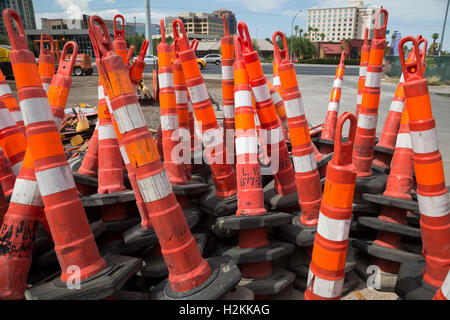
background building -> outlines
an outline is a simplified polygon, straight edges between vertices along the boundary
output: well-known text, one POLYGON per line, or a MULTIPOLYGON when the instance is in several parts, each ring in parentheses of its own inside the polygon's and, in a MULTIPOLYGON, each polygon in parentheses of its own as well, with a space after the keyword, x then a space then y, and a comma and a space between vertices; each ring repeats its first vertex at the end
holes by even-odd
MULTIPOLYGON (((144 34, 145 36, 145 28, 146 24, 144 23, 136 23, 136 30, 135 28, 136 33, 140 35, 144 34)), ((151 25, 151 29, 152 37, 154 37, 156 35, 160 35, 160 25, 158 24, 153 24, 151 25)), ((127 24, 132 25, 134 26, 134 22, 129 21, 127 24)))
POLYGON ((333 8, 319 8, 315 7, 308 10, 307 23, 307 28, 304 32, 309 33, 311 41, 323 41, 339 43, 343 39, 364 39, 364 31, 367 26, 371 31, 369 39, 373 38, 373 32, 376 12, 381 6, 364 6, 363 1, 350 1, 349 6, 333 8), (322 33, 324 36, 320 37, 322 33))
MULTIPOLYGON (((20 16, 25 29, 36 29, 36 25, 33 4, 32 0, 0 0, 0 12, 7 8, 14 9, 20 16)), ((4 27, 3 17, 0 20, 0 33, 6 34, 5 25, 4 27)))
POLYGON ((214 11, 212 14, 222 18, 222 15, 226 15, 227 24, 229 29, 229 33, 232 34, 236 34, 237 32, 237 21, 234 13, 228 10, 224 9, 221 9, 214 11))

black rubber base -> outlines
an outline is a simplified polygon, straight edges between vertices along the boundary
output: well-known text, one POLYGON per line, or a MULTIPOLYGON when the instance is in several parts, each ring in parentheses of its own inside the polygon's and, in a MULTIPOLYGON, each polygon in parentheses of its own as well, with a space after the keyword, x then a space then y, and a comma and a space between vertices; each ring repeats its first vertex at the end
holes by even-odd
POLYGON ((285 242, 275 241, 271 241, 267 246, 256 248, 239 248, 238 246, 232 247, 223 247, 218 249, 216 254, 223 256, 229 256, 238 264, 256 263, 269 261, 273 261, 283 256, 288 255, 294 251, 294 245, 285 242))
POLYGON ((397 282, 395 287, 395 291, 398 296, 402 299, 407 300, 432 300, 436 292, 439 288, 434 287, 424 282, 422 274, 423 270, 425 267, 425 260, 416 261, 410 261, 402 263, 399 270, 397 282))
POLYGON ((203 164, 196 167, 198 165, 194 164, 193 160, 192 159, 192 164, 191 175, 197 175, 201 176, 205 178, 211 175, 211 171, 209 165, 203 164))
POLYGON ((24 292, 26 300, 100 300, 112 296, 121 289, 127 280, 141 268, 142 261, 136 258, 121 256, 107 255, 104 258, 108 266, 100 273, 90 278, 80 282, 80 289, 69 289, 66 283, 61 282, 59 274, 54 278, 48 282, 34 286, 24 292))
POLYGON ((250 279, 246 278, 242 278, 239 285, 251 290, 256 295, 272 295, 277 294, 281 292, 295 280, 295 274, 284 269, 280 268, 273 268, 271 274, 263 278, 250 279))
POLYGON ((237 215, 217 218, 216 222, 217 226, 221 229, 230 230, 237 230, 256 229, 261 228, 274 227, 290 223, 292 218, 292 214, 281 212, 269 212, 262 215, 236 216, 237 215))
POLYGON ((404 225, 381 220, 375 217, 364 216, 357 218, 358 223, 373 229, 380 231, 389 232, 413 238, 421 238, 421 233, 419 228, 415 228, 408 225, 404 225))
MULTIPOLYGON (((308 276, 309 269, 311 262, 311 257, 304 252, 302 248, 298 248, 289 257, 287 268, 298 276, 306 279, 308 276)), ((356 266, 357 262, 356 262, 354 250, 350 244, 349 244, 346 257, 345 270, 344 268, 345 273, 352 271, 356 266)))
POLYGON ((239 285, 237 285, 220 298, 219 300, 234 300, 245 301, 254 300, 255 295, 254 294, 251 290, 239 285))
POLYGON ((140 222, 141 218, 138 216, 130 216, 125 219, 118 220, 114 221, 104 221, 107 230, 111 232, 123 232, 134 226, 140 222))
POLYGON ((298 208, 299 206, 298 199, 298 195, 297 191, 287 195, 280 195, 276 193, 274 188, 275 180, 270 181, 263 189, 264 195, 264 200, 270 211, 284 211, 288 208, 290 212, 294 208, 298 208))
MULTIPOLYGON (((130 254, 135 252, 141 249, 152 246, 158 243, 158 239, 155 232, 153 228, 144 230, 139 223, 133 227, 123 233, 123 237, 125 246, 123 254, 130 254)), ((199 221, 201 213, 199 209, 193 208, 184 208, 183 210, 188 226, 191 228, 196 225, 199 221)))
POLYGON ((132 202, 136 200, 133 190, 127 190, 115 193, 105 194, 94 194, 86 196, 81 196, 80 198, 82 201, 84 207, 97 207, 107 205, 113 205, 121 203, 132 202))
POLYGON ((73 175, 75 183, 80 184, 94 188, 98 188, 98 182, 97 178, 95 178, 80 174, 80 173, 73 171, 73 175))
POLYGON ((216 236, 221 239, 224 239, 236 236, 238 233, 237 231, 229 229, 225 229, 219 228, 217 221, 221 218, 215 218, 217 217, 210 215, 206 214, 201 217, 203 218, 199 221, 199 226, 203 227, 204 229, 209 230, 216 236))
POLYGON ((374 257, 380 258, 391 261, 400 263, 413 260, 417 260, 422 258, 422 256, 414 253, 402 250, 385 247, 381 246, 377 244, 372 241, 366 241, 358 239, 353 239, 352 244, 353 247, 374 257))
POLYGON ((373 171, 373 175, 369 177, 359 178, 356 179, 355 191, 362 193, 381 194, 385 191, 387 180, 388 175, 386 174, 381 174, 374 172, 373 171))
POLYGON ((372 203, 378 204, 380 205, 394 207, 412 211, 419 212, 419 208, 418 203, 416 200, 412 200, 402 199, 385 196, 381 194, 371 194, 365 193, 362 198, 372 203))
POLYGON ((216 217, 220 217, 235 214, 237 209, 237 194, 226 198, 222 198, 216 197, 215 193, 215 189, 213 186, 210 191, 201 198, 198 205, 201 210, 208 214, 216 217))
POLYGON ((167 279, 162 282, 153 288, 151 292, 151 300, 216 300, 222 297, 230 290, 238 284, 241 278, 241 274, 238 267, 230 257, 214 257, 207 260, 212 270, 211 276, 202 284, 195 289, 183 292, 177 292, 173 291, 167 279))
POLYGON ((114 300, 150 300, 150 296, 148 293, 135 291, 128 291, 122 290, 114 294, 114 300))
POLYGON ((208 184, 197 181, 191 181, 187 183, 189 184, 183 185, 174 185, 173 184, 172 189, 175 195, 184 196, 194 197, 194 198, 202 196, 210 190, 210 186, 208 184))
MULTIPOLYGON (((168 276, 168 270, 164 259, 162 255, 154 255, 150 253, 143 259, 143 265, 140 271, 142 278, 147 279, 156 278, 160 278, 168 276)), ((197 243, 200 252, 202 255, 206 244, 206 234, 192 234, 197 243)))
POLYGON ((277 236, 298 246, 302 247, 309 246, 313 246, 314 242, 315 235, 317 231, 317 226, 309 227, 304 225, 300 222, 300 218, 301 214, 292 217, 292 224, 285 225, 275 228, 277 236))
POLYGON ((332 160, 334 153, 335 152, 332 152, 328 154, 323 156, 323 158, 317 162, 317 168, 319 169, 324 166, 325 166, 332 160))
POLYGON ((374 148, 374 152, 377 152, 392 156, 393 156, 395 149, 391 149, 378 146, 375 146, 374 148))
POLYGON ((352 206, 352 211, 362 213, 366 215, 374 215, 378 216, 380 212, 380 206, 376 204, 372 203, 353 203, 352 206))

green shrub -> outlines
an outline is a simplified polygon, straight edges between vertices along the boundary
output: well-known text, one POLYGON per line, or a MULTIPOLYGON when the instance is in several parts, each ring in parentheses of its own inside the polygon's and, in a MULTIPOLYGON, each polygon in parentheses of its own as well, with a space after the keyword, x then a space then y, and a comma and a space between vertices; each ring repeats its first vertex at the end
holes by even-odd
MULTIPOLYGON (((312 59, 308 59, 300 61, 299 63, 306 64, 321 64, 334 65, 338 65, 340 61, 339 59, 329 58, 314 58, 312 59)), ((345 61, 345 65, 360 65, 360 60, 358 59, 346 59, 345 61)))

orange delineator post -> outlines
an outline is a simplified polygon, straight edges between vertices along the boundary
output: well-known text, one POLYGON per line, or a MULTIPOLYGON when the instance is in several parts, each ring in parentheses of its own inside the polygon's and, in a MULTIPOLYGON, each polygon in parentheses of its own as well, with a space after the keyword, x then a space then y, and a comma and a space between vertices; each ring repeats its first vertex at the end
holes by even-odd
POLYGON ((86 279, 100 272, 106 267, 106 263, 100 256, 81 201, 78 195, 73 179, 72 172, 67 162, 58 129, 55 124, 50 105, 40 79, 34 56, 29 50, 22 23, 18 14, 10 9, 3 11, 3 17, 9 36, 12 48, 10 56, 18 90, 19 103, 24 117, 29 147, 32 155, 36 178, 45 208, 46 217, 49 224, 55 245, 55 249, 61 268, 61 280, 65 281, 71 276, 69 266, 76 265, 80 268, 80 279, 86 279), (11 18, 15 20, 19 34, 14 31, 11 18))
POLYGON ((4 103, 0 100, 0 146, 4 152, 11 164, 11 168, 14 174, 18 176, 21 168, 24 157, 27 144, 25 137, 19 130, 9 111, 4 103))
MULTIPOLYGON (((312 142, 310 136, 308 124, 306 119, 302 97, 299 88, 293 63, 289 59, 287 52, 286 57, 281 63, 278 70, 281 82, 283 98, 285 105, 292 148, 292 154, 295 172, 295 181, 298 193, 298 200, 301 210, 300 222, 307 226, 316 226, 318 221, 319 211, 322 194, 322 189, 312 142)), ((286 47, 286 39, 282 33, 281 35, 286 47)))
POLYGON ((356 128, 356 118, 353 114, 346 112, 338 118, 333 159, 328 163, 323 198, 321 205, 317 233, 316 233, 307 283, 307 289, 304 295, 305 300, 339 300, 342 293, 345 277, 345 265, 348 246, 348 237, 352 215, 352 205, 356 181, 356 173, 351 156, 356 128), (347 142, 341 142, 343 124, 350 119, 349 137, 347 142))
POLYGON ((223 123, 223 136, 225 148, 224 161, 231 161, 235 162, 235 154, 234 135, 235 117, 234 110, 235 112, 234 99, 234 77, 233 73, 234 53, 234 45, 233 38, 230 34, 226 20, 226 15, 223 15, 224 37, 221 38, 221 47, 220 45, 221 55, 222 93, 222 102, 224 118, 223 123), (231 139, 231 141, 227 141, 231 139))
POLYGON ((80 168, 78 169, 78 173, 95 178, 98 176, 98 127, 99 123, 97 119, 97 123, 93 134, 89 142, 89 146, 81 164, 80 168))
POLYGON ((277 115, 282 124, 282 128, 286 141, 288 138, 288 124, 284 103, 281 94, 275 89, 271 82, 268 78, 266 78, 268 87, 271 95, 272 101, 276 109, 277 115))
POLYGON ((16 177, 11 168, 11 164, 10 162, 3 151, 1 147, 0 148, 0 182, 5 195, 7 197, 11 196, 14 186, 16 179, 16 177))
POLYGON ((199 250, 187 224, 180 206, 175 199, 167 173, 161 164, 155 142, 146 125, 143 114, 130 80, 127 67, 113 49, 104 20, 97 16, 92 16, 89 21, 90 29, 94 29, 96 23, 100 25, 103 34, 99 34, 95 31, 90 33, 94 46, 98 46, 98 64, 100 76, 108 97, 109 97, 115 120, 122 136, 117 138, 122 139, 124 148, 136 174, 137 183, 147 207, 148 213, 161 246, 161 250, 169 271, 169 282, 172 289, 176 292, 181 292, 191 290, 199 286, 211 276, 211 268, 206 260, 201 257, 199 250))
POLYGON ((122 14, 119 14, 115 15, 113 20, 114 26, 114 38, 113 45, 114 49, 119 56, 120 56, 126 65, 128 62, 127 44, 125 40, 125 19, 122 14), (119 26, 118 22, 119 18, 121 21, 121 27, 119 30, 119 26))
POLYGON ((40 47, 39 64, 39 73, 44 90, 45 90, 47 94, 53 77, 55 73, 55 66, 54 49, 53 36, 43 33, 41 35, 40 47), (46 49, 44 44, 46 40, 50 42, 51 50, 46 49))
POLYGON ((386 43, 385 37, 388 18, 388 12, 384 9, 380 9, 377 13, 374 34, 374 38, 372 41, 365 83, 365 88, 363 94, 361 108, 358 119, 358 126, 355 139, 355 143, 353 151, 353 162, 358 173, 358 178, 368 177, 372 176, 372 171, 371 167, 372 163, 376 132, 380 94, 381 79, 383 70, 383 62, 386 43), (384 25, 379 27, 381 14, 384 14, 384 25))
POLYGON ((4 102, 17 126, 20 132, 25 136, 25 130, 23 118, 21 111, 16 99, 12 94, 11 90, 2 72, 0 70, 0 101, 4 102))
POLYGON ((179 56, 182 63, 183 71, 185 75, 189 93, 193 106, 196 121, 201 131, 202 137, 201 139, 204 146, 215 187, 215 196, 222 199, 232 196, 236 194, 236 177, 232 164, 223 163, 225 150, 224 147, 223 136, 217 122, 213 107, 209 98, 205 83, 196 60, 195 52, 190 47, 182 20, 176 19, 173 22, 173 28, 175 37, 180 38, 177 27, 179 24, 183 36, 177 43, 179 46, 179 56))
POLYGON ((267 151, 268 155, 271 160, 271 168, 273 172, 275 182, 274 189, 276 194, 283 195, 291 194, 296 192, 294 170, 291 162, 281 126, 282 125, 278 118, 262 68, 258 53, 254 50, 248 30, 247 25, 243 22, 238 23, 238 30, 244 44, 243 57, 245 62, 256 104, 257 113, 263 130, 264 139, 267 143, 267 151))
MULTIPOLYGON (((334 140, 335 133, 336 129, 336 124, 339 112, 341 94, 343 79, 345 71, 345 53, 344 50, 341 54, 340 62, 337 67, 331 95, 325 120, 321 135, 321 139, 334 140)), ((331 153, 333 148, 329 145, 321 145, 319 149, 320 149, 321 153, 331 153)))
MULTIPOLYGON (((404 86, 404 91, 409 118, 409 126, 413 151, 414 169, 417 185, 416 189, 420 215, 420 225, 422 241, 422 252, 425 259, 425 270, 407 268, 410 263, 403 263, 399 272, 399 279, 405 277, 421 277, 424 283, 422 287, 426 284, 437 289, 441 286, 449 270, 450 264, 450 218, 449 210, 450 206, 445 180, 442 157, 439 150, 436 125, 432 112, 428 87, 424 74, 418 46, 418 41, 412 37, 406 37, 401 40, 399 44, 403 73, 405 81, 404 86), (405 62, 403 47, 405 43, 411 41, 414 45, 415 58, 410 62, 405 62), (408 275, 404 274, 405 270, 409 270, 408 275)), ((404 282, 397 282, 396 292, 402 296, 404 292, 403 286, 404 282)))
POLYGON ((165 35, 164 20, 161 19, 160 23, 161 35, 161 41, 157 48, 158 54, 158 62, 159 68, 158 73, 158 77, 160 89, 160 107, 163 151, 164 155, 164 161, 163 165, 166 170, 172 185, 183 185, 187 184, 187 180, 183 162, 178 159, 172 159, 173 156, 172 151, 180 141, 178 130, 178 118, 174 82, 173 71, 171 59, 171 49, 165 40, 165 35))
MULTIPOLYGON (((404 80, 403 73, 395 92, 394 97, 391 103, 389 111, 384 123, 383 129, 380 135, 379 141, 375 147, 373 165, 385 169, 389 168, 392 158, 392 154, 395 148, 397 133, 399 129, 403 108, 405 104, 405 100, 403 88, 404 80)), ((427 41, 419 35, 417 38, 420 43, 424 43, 424 48, 422 53, 421 51, 421 59, 424 60, 425 58, 427 46, 427 41)), ((407 61, 414 59, 413 50, 409 55, 407 61)))
POLYGON ((131 68, 130 69, 130 77, 134 90, 136 91, 141 79, 146 65, 144 59, 145 56, 149 45, 149 41, 148 40, 144 40, 138 57, 133 63, 131 68))
POLYGON ((367 70, 368 65, 369 61, 370 51, 370 47, 368 43, 369 28, 366 27, 365 30, 364 42, 361 48, 360 57, 360 63, 358 83, 357 99, 356 114, 356 118, 359 119, 359 114, 361 107, 362 101, 365 85, 367 70))

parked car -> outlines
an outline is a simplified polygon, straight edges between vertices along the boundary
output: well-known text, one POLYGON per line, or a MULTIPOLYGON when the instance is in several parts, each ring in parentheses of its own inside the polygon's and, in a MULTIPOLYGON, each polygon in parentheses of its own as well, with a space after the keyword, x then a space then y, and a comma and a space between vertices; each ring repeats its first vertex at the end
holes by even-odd
POLYGON ((203 57, 206 63, 213 63, 217 65, 219 65, 221 62, 221 55, 219 54, 209 54, 203 57))
MULTIPOLYGON (((158 61, 158 58, 157 57, 153 55, 147 55, 149 54, 145 55, 144 60, 145 64, 148 65, 153 65, 154 61, 158 61)), ((136 56, 133 60, 133 63, 138 57, 136 56)))
MULTIPOLYGON (((73 74, 76 76, 88 75, 92 75, 93 71, 93 68, 90 56, 87 54, 79 54, 81 53, 77 54, 77 55, 73 71, 73 74)), ((71 54, 67 54, 66 56, 66 60, 70 60, 71 58, 71 54)))
POLYGON ((206 61, 202 58, 197 58, 198 66, 199 64, 200 69, 204 69, 206 66, 206 61))

